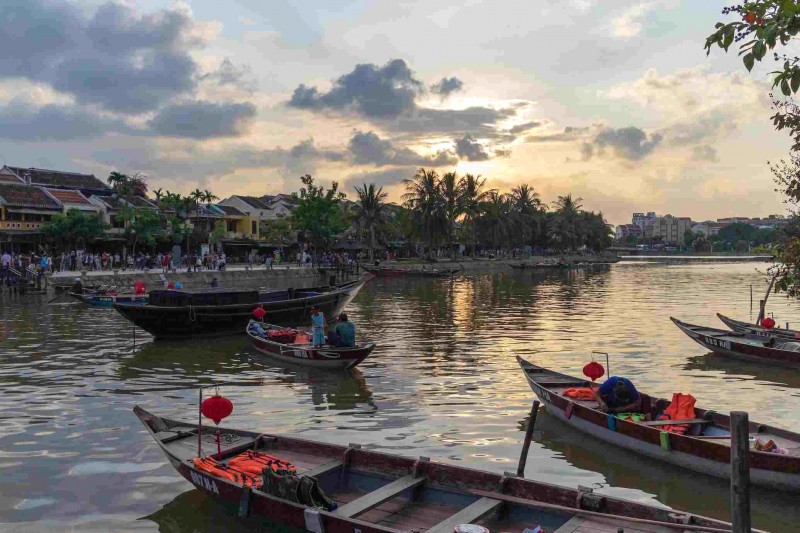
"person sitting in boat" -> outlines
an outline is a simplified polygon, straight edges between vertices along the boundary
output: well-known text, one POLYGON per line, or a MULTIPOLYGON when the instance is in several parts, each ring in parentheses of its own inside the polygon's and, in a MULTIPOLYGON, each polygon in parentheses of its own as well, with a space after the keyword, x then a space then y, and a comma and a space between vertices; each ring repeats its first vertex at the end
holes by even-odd
POLYGON ((633 384, 629 379, 622 377, 612 376, 593 392, 595 399, 599 403, 601 411, 613 414, 628 412, 636 412, 641 410, 642 402, 641 397, 633 384))
POLYGON ((342 312, 339 316, 339 320, 334 329, 335 346, 340 347, 355 347, 355 336, 356 330, 354 324, 348 320, 348 315, 342 312))
POLYGON ((312 342, 314 347, 321 347, 325 342, 325 326, 326 326, 324 314, 320 310, 315 308, 316 309, 312 309, 311 316, 312 342))

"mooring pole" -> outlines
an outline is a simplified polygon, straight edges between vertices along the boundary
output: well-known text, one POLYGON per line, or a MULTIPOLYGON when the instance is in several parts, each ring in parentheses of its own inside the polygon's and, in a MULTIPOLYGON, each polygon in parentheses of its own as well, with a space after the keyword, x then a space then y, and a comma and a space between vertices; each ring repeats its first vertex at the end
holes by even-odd
POLYGON ((531 410, 525 436, 517 470, 517 475, 524 478, 524 473, 534 428, 540 404, 539 400, 534 400, 531 410))
POLYGON ((753 299, 753 286, 754 285, 750 284, 750 311, 752 315, 753 299))
POLYGON ((751 533, 750 496, 749 447, 749 418, 747 412, 733 411, 730 415, 731 439, 731 501, 732 529, 733 533, 751 533))
POLYGON ((198 458, 202 458, 201 450, 202 434, 202 392, 203 388, 201 384, 199 391, 198 416, 198 458))

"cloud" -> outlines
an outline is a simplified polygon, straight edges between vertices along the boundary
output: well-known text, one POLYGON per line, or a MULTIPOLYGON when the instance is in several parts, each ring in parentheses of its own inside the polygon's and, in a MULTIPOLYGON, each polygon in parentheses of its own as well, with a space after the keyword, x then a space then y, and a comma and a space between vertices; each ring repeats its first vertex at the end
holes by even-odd
POLYGON ((10 103, 6 106, 0 108, 0 137, 17 140, 34 141, 61 141, 96 138, 111 132, 133 133, 134 129, 121 120, 100 115, 82 106, 51 104, 37 106, 17 100, 10 103))
POLYGON ((714 162, 718 161, 717 151, 714 147, 707 145, 700 145, 692 148, 692 159, 697 161, 701 161, 714 162))
POLYGON ((395 167, 383 170, 372 172, 364 172, 355 174, 348 177, 342 182, 342 190, 352 189, 357 185, 365 183, 373 183, 378 187, 396 185, 403 181, 401 180, 413 177, 419 167, 409 166, 407 167, 395 167))
POLYGON ((474 106, 463 109, 443 109, 419 108, 412 113, 398 117, 392 121, 385 123, 386 127, 398 131, 412 133, 421 133, 429 135, 475 132, 485 136, 493 136, 498 134, 496 124, 517 114, 513 109, 496 109, 480 106, 474 106))
POLYGON ((536 128, 542 126, 542 122, 532 121, 528 122, 514 126, 507 130, 507 132, 513 135, 517 135, 528 131, 536 128))
POLYGON ((594 140, 594 146, 598 147, 601 151, 606 148, 610 148, 614 153, 620 157, 631 160, 638 160, 648 155, 660 144, 663 139, 663 135, 656 133, 649 136, 642 130, 636 127, 626 127, 617 129, 609 128, 605 129, 598 134, 594 140))
POLYGON ((464 84, 462 81, 454 76, 449 78, 445 77, 435 84, 431 86, 431 91, 443 97, 446 97, 455 92, 462 91, 464 84))
POLYGON ((578 127, 566 126, 562 132, 543 135, 536 135, 528 136, 525 140, 531 143, 564 142, 568 142, 578 140, 586 136, 586 135, 591 129, 587 127, 578 127))
POLYGON ((204 44, 203 28, 193 20, 191 12, 182 5, 148 14, 137 13, 133 8, 119 3, 107 3, 100 6, 91 18, 87 18, 80 9, 70 4, 47 2, 39 0, 6 0, 0 7, 0 41, 14 44, 14 54, 2 54, 0 61, 0 78, 24 77, 32 81, 45 82, 57 90, 72 95, 79 103, 98 104, 109 110, 126 113, 139 113, 153 110, 174 97, 195 90, 197 66, 189 51, 204 44))
POLYGON ((436 167, 456 164, 457 160, 451 152, 442 150, 431 156, 422 155, 408 148, 396 148, 390 141, 381 139, 373 131, 365 132, 357 131, 350 140, 348 147, 354 163, 362 165, 371 164, 378 166, 399 165, 429 166, 436 167))
POLYGON ((206 139, 220 137, 239 136, 246 132, 256 114, 256 107, 251 103, 216 103, 204 101, 192 101, 169 105, 159 111, 148 123, 152 131, 159 135, 174 137, 187 137, 197 139, 206 139))
POLYGON ((296 88, 288 104, 293 107, 318 111, 327 109, 340 110, 350 110, 367 117, 394 117, 414 109, 416 99, 423 89, 422 83, 416 79, 404 60, 394 59, 379 67, 373 64, 358 64, 353 71, 338 78, 328 92, 322 93, 315 87, 308 87, 302 83, 296 88))
POLYGON ((255 84, 246 80, 246 78, 253 73, 249 66, 236 66, 230 59, 225 58, 217 69, 211 72, 202 75, 199 79, 213 82, 220 86, 224 86, 228 85, 251 91, 255 89, 255 84))
POLYGON ((629 38, 634 37, 640 34, 642 29, 642 20, 651 7, 644 4, 639 4, 630 7, 623 13, 611 21, 611 35, 618 38, 629 38))
POLYGON ((471 135, 467 134, 463 138, 455 140, 455 144, 456 154, 461 158, 468 161, 485 161, 491 158, 489 154, 485 149, 484 146, 471 135))

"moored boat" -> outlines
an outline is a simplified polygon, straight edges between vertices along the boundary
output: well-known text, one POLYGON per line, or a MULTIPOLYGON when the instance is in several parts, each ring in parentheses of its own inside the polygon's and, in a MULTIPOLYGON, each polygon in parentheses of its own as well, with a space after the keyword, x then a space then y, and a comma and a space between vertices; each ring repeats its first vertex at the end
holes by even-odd
POLYGON ((800 339, 800 331, 793 330, 788 328, 784 329, 778 327, 768 328, 762 326, 733 319, 719 313, 717 313, 717 317, 734 332, 738 332, 745 333, 749 335, 764 337, 770 337, 774 336, 789 339, 800 339))
POLYGON ((352 347, 334 347, 326 344, 320 347, 315 347, 310 343, 311 335, 305 331, 250 320, 246 330, 252 341, 253 347, 259 352, 281 361, 304 366, 323 368, 346 369, 354 367, 366 359, 375 348, 375 342, 359 343, 352 347))
POLYGON ((710 351, 726 356, 752 361, 783 366, 800 367, 800 339, 788 338, 772 335, 767 336, 700 326, 686 323, 671 317, 677 327, 693 340, 710 351))
MULTIPOLYGON (((668 400, 652 397, 639 391, 642 398, 642 411, 652 419, 638 422, 621 419, 601 411, 597 402, 577 400, 563 394, 569 389, 590 387, 592 382, 549 370, 516 357, 531 388, 551 414, 571 427, 614 445, 684 468, 722 478, 730 478, 730 417, 714 411, 695 407, 695 418, 684 420, 653 420, 670 404, 668 400), (667 432, 660 429, 667 425, 677 425, 682 423, 690 427, 685 434, 667 432)), ((800 434, 752 421, 749 424, 751 438, 766 442, 772 441, 784 453, 750 450, 749 457, 751 484, 795 492, 800 491, 800 434)))
POLYGON ((338 315, 357 294, 368 279, 363 278, 342 285, 296 289, 289 289, 261 292, 254 290, 205 289, 201 290, 158 290, 149 292, 149 301, 146 305, 117 303, 112 306, 134 324, 158 338, 178 338, 202 335, 223 335, 244 333, 256 307, 261 307, 265 310, 264 321, 291 326, 309 324, 311 310, 317 308, 327 316, 338 315))
POLYGON ((196 424, 159 417, 137 406, 134 412, 178 472, 202 492, 237 509, 240 517, 260 518, 282 526, 319 533, 402 533, 410 531, 425 531, 429 533, 452 533, 458 525, 479 524, 494 532, 533 530, 539 525, 548 532, 599 531, 683 532, 700 531, 717 532, 730 531, 730 524, 701 516, 677 512, 668 508, 595 494, 592 489, 560 487, 507 474, 503 475, 430 461, 426 458, 403 457, 364 449, 357 445, 341 446, 277 435, 222 428, 217 439, 215 428, 199 428, 196 424), (268 466, 260 474, 243 476, 244 463, 264 461, 268 466), (214 450, 218 441, 220 451, 198 459, 198 445, 201 441, 214 450), (277 467, 281 476, 273 475, 277 467))
POLYGON ((93 293, 89 292, 81 294, 73 293, 69 294, 87 304, 98 307, 112 307, 116 303, 121 303, 135 305, 142 305, 148 303, 148 295, 144 294, 124 293, 120 294, 110 291, 111 292, 93 293))
POLYGON ((365 271, 373 274, 379 277, 396 277, 400 276, 409 277, 452 277, 463 269, 425 269, 407 268, 367 267, 363 267, 365 271))

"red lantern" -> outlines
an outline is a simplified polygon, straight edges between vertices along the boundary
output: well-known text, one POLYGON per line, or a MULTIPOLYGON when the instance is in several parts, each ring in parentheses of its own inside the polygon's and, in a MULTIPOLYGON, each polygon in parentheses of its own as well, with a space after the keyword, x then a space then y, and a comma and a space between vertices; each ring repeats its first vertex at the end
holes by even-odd
POLYGON ((264 307, 258 307, 254 309, 253 314, 253 315, 257 320, 262 321, 266 314, 266 311, 262 308, 264 307))
POLYGON ((774 327, 776 323, 774 319, 770 317, 765 317, 767 318, 762 319, 761 324, 764 328, 770 329, 774 327))
POLYGON ((583 373, 594 381, 601 377, 605 374, 605 370, 603 366, 599 363, 593 361, 583 366, 583 373))
POLYGON ((201 405, 201 411, 204 416, 213 420, 216 424, 220 424, 221 420, 229 416, 233 410, 233 405, 231 401, 224 397, 217 394, 203 401, 201 405))

